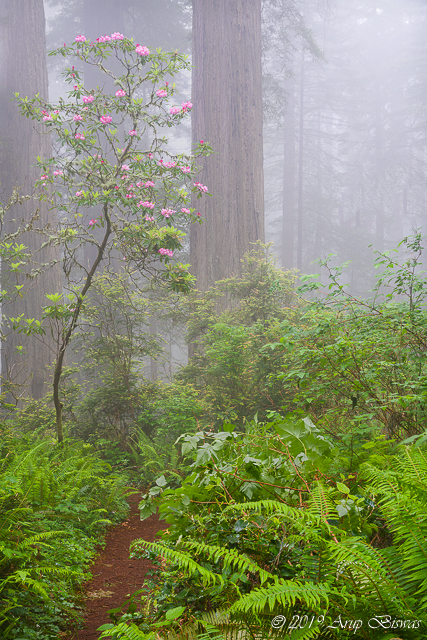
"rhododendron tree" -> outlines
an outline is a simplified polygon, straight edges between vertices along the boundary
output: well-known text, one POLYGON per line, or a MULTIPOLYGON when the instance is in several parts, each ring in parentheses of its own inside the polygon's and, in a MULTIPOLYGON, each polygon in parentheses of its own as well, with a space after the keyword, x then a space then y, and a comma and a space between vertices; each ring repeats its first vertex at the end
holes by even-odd
MULTIPOLYGON (((66 351, 76 327, 96 271, 114 261, 134 279, 139 276, 156 277, 174 291, 189 291, 193 280, 188 271, 188 265, 171 262, 181 248, 185 234, 178 227, 201 219, 189 205, 192 192, 202 197, 207 189, 195 181, 197 172, 196 161, 198 156, 210 154, 211 148, 205 143, 196 145, 191 154, 170 154, 161 130, 177 124, 191 112, 192 102, 183 102, 181 107, 171 107, 168 103, 176 91, 175 85, 165 81, 181 70, 190 68, 185 55, 154 51, 118 33, 91 40, 79 34, 72 45, 62 47, 50 55, 60 55, 96 66, 114 82, 118 90, 107 96, 102 89, 84 86, 82 72, 73 66, 64 71, 65 79, 71 85, 67 100, 60 99, 58 106, 47 103, 38 96, 31 99, 17 96, 22 114, 44 124, 46 131, 54 136, 59 153, 53 158, 37 158, 41 176, 36 185, 36 191, 40 200, 48 200, 57 211, 60 221, 60 233, 50 236, 49 243, 62 246, 64 270, 67 276, 70 303, 66 306, 61 295, 49 299, 55 303, 44 308, 46 320, 61 318, 63 325, 58 345, 53 387, 58 439, 63 440, 62 407, 59 396, 59 386, 66 351), (88 243, 95 249, 93 260, 88 264, 81 263, 82 247, 88 243), (122 75, 114 75, 108 68, 109 57, 117 58, 122 66, 122 75), (85 215, 85 210, 98 206, 96 216, 85 215)), ((46 330, 41 326, 38 330, 42 333, 46 330)))

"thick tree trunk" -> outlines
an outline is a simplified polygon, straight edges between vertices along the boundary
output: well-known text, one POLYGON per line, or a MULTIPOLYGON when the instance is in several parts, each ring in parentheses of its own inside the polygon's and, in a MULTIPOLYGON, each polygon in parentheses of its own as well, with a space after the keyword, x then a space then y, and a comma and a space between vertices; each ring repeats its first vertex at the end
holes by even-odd
POLYGON ((192 84, 193 120, 193 145, 204 139, 212 145, 214 153, 204 161, 198 180, 208 187, 213 196, 193 200, 193 205, 205 221, 202 225, 192 225, 190 247, 192 271, 197 276, 197 288, 205 290, 218 280, 241 272, 240 258, 252 247, 249 243, 264 239, 263 146, 262 139, 261 7, 261 0, 193 0, 193 75, 192 84))
MULTIPOLYGON (((46 61, 45 21, 43 0, 0 0, 0 178, 1 182, 0 199, 4 202, 11 194, 14 187, 19 186, 21 195, 31 193, 35 182, 40 176, 40 170, 35 167, 36 157, 50 158, 52 152, 50 136, 31 120, 21 116, 16 103, 10 100, 15 92, 32 97, 38 92, 43 99, 48 99, 48 83, 46 61)), ((48 389, 48 367, 55 357, 56 346, 47 335, 43 344, 35 338, 26 339, 21 335, 11 333, 2 344, 2 374, 7 373, 9 381, 16 383, 15 391, 20 395, 31 395, 35 398, 41 398, 48 389), (18 354, 16 346, 25 345, 25 356, 18 354)), ((47 203, 28 200, 22 205, 17 205, 7 212, 4 228, 5 233, 16 231, 18 223, 14 220, 23 218, 29 222, 37 207, 40 213, 33 232, 27 233, 19 239, 28 249, 37 263, 48 263, 59 259, 59 250, 50 248, 40 249, 44 237, 36 231, 49 225, 56 227, 56 216, 48 208, 47 203)), ((62 291, 60 263, 58 263, 34 279, 27 280, 23 297, 2 306, 3 316, 16 317, 23 313, 25 317, 41 319, 41 306, 47 304, 46 295, 62 291)), ((2 273, 2 285, 5 289, 14 285, 14 279, 3 264, 2 273)))

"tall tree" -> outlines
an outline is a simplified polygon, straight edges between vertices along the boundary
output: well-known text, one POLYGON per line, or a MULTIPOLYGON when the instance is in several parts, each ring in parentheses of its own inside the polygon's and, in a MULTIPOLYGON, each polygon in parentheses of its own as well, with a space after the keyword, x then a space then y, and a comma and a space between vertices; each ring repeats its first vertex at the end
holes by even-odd
POLYGON ((264 239, 264 215, 262 107, 261 28, 261 0, 194 0, 193 5, 193 60, 192 99, 194 106, 192 126, 193 145, 197 145, 200 140, 209 141, 215 153, 205 159, 199 179, 207 187, 214 197, 192 202, 206 222, 191 229, 190 252, 192 269, 197 278, 197 287, 204 291, 217 280, 240 273, 240 260, 253 242, 264 239))
MULTIPOLYGON (((21 96, 33 96, 37 93, 48 99, 48 84, 46 62, 45 20, 43 0, 3 0, 0 4, 0 156, 1 200, 7 200, 15 187, 19 187, 22 194, 31 193, 35 181, 40 178, 39 171, 34 165, 38 155, 48 159, 51 155, 50 135, 36 127, 31 120, 22 118, 15 102, 11 101, 15 92, 19 92, 21 96)), ((41 306, 47 303, 45 295, 61 291, 61 272, 58 250, 48 246, 41 248, 45 238, 42 230, 56 225, 56 220, 46 202, 27 200, 24 204, 15 206, 7 212, 4 229, 8 233, 15 232, 19 227, 19 219, 29 222, 37 209, 37 218, 31 231, 26 233, 19 239, 28 249, 33 261, 32 268, 39 271, 38 275, 27 279, 24 295, 3 306, 3 320, 23 314, 29 318, 41 319, 41 306), (49 268, 39 266, 56 263, 49 268)), ((29 393, 35 398, 40 398, 47 392, 48 368, 54 358, 55 345, 47 337, 43 344, 33 338, 23 339, 22 335, 9 333, 2 345, 2 373, 7 373, 9 381, 16 384, 15 391, 20 395, 29 393), (19 345, 24 345, 24 351, 20 352, 15 348, 19 345)), ((2 264, 2 289, 14 286, 14 274, 2 264)))

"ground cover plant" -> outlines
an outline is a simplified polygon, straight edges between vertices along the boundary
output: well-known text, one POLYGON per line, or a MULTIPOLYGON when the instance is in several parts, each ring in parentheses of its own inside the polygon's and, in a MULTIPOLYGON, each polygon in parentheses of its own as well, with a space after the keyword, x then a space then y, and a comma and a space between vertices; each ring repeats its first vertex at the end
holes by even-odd
POLYGON ((80 615, 79 602, 76 596, 77 587, 90 576, 90 564, 107 526, 122 519, 128 510, 124 497, 125 479, 113 473, 110 466, 101 460, 86 443, 68 440, 59 448, 52 436, 41 433, 24 434, 3 422, 1 428, 0 509, 0 631, 2 638, 48 639, 57 638, 66 618, 76 623, 80 615))

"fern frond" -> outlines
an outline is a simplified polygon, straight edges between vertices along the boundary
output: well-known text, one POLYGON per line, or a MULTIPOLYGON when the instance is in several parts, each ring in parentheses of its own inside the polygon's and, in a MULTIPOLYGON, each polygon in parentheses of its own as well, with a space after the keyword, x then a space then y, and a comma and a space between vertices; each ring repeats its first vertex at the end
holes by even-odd
POLYGON ((260 567, 257 563, 248 556, 235 549, 226 548, 215 545, 209 545, 189 539, 180 542, 182 545, 194 550, 199 554, 205 554, 216 562, 221 559, 226 567, 232 566, 241 572, 248 571, 259 575, 262 584, 269 579, 277 580, 274 576, 260 567))
POLYGON ((288 581, 278 580, 275 584, 264 587, 255 588, 250 593, 246 594, 233 604, 229 610, 230 614, 241 612, 245 613, 250 610, 255 613, 260 613, 266 610, 267 604, 271 612, 278 606, 286 607, 295 605, 296 602, 302 602, 308 607, 313 610, 318 610, 323 602, 323 608, 328 608, 329 604, 329 596, 331 592, 330 586, 325 583, 316 584, 308 582, 307 583, 296 580, 288 581))
POLYGON ((208 570, 193 560, 190 556, 175 549, 171 549, 159 543, 153 542, 149 542, 143 539, 137 539, 131 543, 131 551, 136 550, 140 547, 146 547, 154 551, 166 559, 177 564, 190 575, 192 575, 199 572, 202 577, 204 585, 218 582, 223 585, 224 581, 221 575, 216 574, 208 570))

